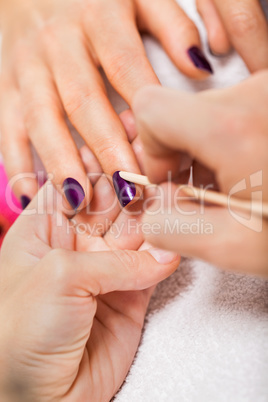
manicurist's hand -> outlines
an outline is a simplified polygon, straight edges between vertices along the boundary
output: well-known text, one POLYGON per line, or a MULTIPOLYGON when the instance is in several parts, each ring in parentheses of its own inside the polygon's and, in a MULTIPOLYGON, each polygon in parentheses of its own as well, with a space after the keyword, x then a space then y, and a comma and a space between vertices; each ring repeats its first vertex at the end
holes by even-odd
POLYGON ((37 191, 37 182, 28 174, 34 170, 30 144, 35 147, 48 173, 52 174, 53 182, 61 188, 72 209, 81 209, 88 204, 92 196, 92 188, 85 174, 84 167, 65 121, 66 114, 98 159, 104 172, 112 176, 115 171, 124 170, 139 172, 139 167, 122 125, 107 97, 104 84, 99 71, 99 66, 104 70, 110 82, 119 94, 130 104, 137 90, 147 84, 157 84, 158 80, 146 56, 139 31, 147 31, 160 41, 174 62, 183 73, 193 78, 204 79, 213 71, 202 53, 199 35, 195 26, 174 0, 58 0, 54 1, 40 0, 23 2, 19 0, 0 1, 1 28, 3 40, 0 111, 0 119, 2 147, 6 168, 10 178, 22 173, 15 182, 13 187, 17 196, 22 198, 24 208, 37 191), (73 190, 77 193, 78 197, 72 197, 73 190))
POLYGON ((202 17, 206 27, 208 36, 208 40, 211 51, 216 55, 220 56, 229 52, 232 45, 241 56, 251 72, 263 69, 268 68, 268 24, 259 0, 242 0, 238 1, 228 0, 196 0, 196 4, 199 12, 202 17))
MULTIPOLYGON (((137 128, 144 146, 144 163, 145 171, 152 183, 159 183, 167 180, 167 172, 171 171, 174 178, 180 169, 178 156, 183 152, 189 155, 196 161, 203 172, 208 171, 212 172, 221 191, 236 197, 256 201, 268 201, 268 117, 267 113, 268 93, 268 71, 257 74, 236 86, 228 89, 203 92, 195 95, 162 88, 152 87, 141 90, 135 98, 133 108, 137 123, 137 128)), ((175 250, 183 255, 201 258, 222 267, 253 274, 268 275, 268 221, 261 216, 242 213, 236 210, 210 205, 200 205, 192 200, 185 200, 182 193, 178 193, 176 184, 163 186, 164 206, 155 201, 150 214, 145 214, 143 220, 149 227, 158 222, 162 230, 157 233, 151 232, 146 234, 148 241, 158 247, 175 250)), ((194 177, 200 174, 200 169, 194 169, 194 177)), ((198 182, 202 183, 199 177, 198 182)))
POLYGON ((62 212, 62 195, 55 190, 50 182, 44 186, 18 219, 5 239, 1 252, 0 269, 0 401, 75 401, 109 401, 121 385, 129 369, 139 343, 146 310, 154 285, 172 273, 180 261, 176 254, 155 249, 147 250, 141 234, 128 236, 128 224, 129 216, 119 210, 114 193, 107 179, 103 175, 94 185, 94 193, 90 213, 79 214, 70 222, 62 212), (105 196, 106 204, 101 202, 105 196))

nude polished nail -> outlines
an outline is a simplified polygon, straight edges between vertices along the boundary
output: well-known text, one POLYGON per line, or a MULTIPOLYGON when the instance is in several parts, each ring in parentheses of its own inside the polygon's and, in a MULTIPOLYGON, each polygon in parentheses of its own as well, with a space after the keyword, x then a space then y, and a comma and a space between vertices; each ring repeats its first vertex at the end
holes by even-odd
POLYGON ((63 188, 66 198, 73 209, 77 209, 85 198, 85 193, 82 187, 78 181, 72 178, 66 178, 63 183, 63 188))
POLYGON ((121 205, 123 207, 127 206, 134 198, 136 194, 136 188, 134 183, 125 180, 120 177, 119 172, 120 171, 116 171, 113 175, 113 183, 116 194, 121 205))
POLYGON ((23 210, 27 207, 30 202, 31 201, 29 197, 25 195, 22 195, 20 198, 21 205, 23 210))
POLYGON ((196 46, 191 46, 193 47, 189 48, 187 52, 194 65, 199 69, 211 73, 209 74, 213 74, 213 70, 209 62, 206 58, 204 54, 200 48, 196 46))

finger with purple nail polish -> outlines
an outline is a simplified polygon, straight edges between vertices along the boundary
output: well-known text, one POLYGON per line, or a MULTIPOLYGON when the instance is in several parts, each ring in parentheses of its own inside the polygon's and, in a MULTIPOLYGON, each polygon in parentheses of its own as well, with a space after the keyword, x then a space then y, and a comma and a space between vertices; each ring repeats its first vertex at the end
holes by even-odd
POLYGON ((136 187, 134 183, 125 180, 120 177, 119 172, 120 171, 116 171, 113 175, 113 183, 116 194, 121 205, 123 207, 127 206, 134 198, 136 195, 136 187))
POLYGON ((189 48, 187 52, 194 65, 199 69, 207 72, 211 74, 213 74, 213 70, 209 62, 206 58, 203 52, 200 48, 196 46, 191 46, 193 47, 189 48))
POLYGON ((73 209, 76 210, 81 204, 85 197, 85 193, 82 187, 78 181, 72 178, 66 178, 63 183, 63 188, 66 198, 73 209))
POLYGON ((23 210, 27 207, 30 202, 31 201, 29 197, 25 195, 23 195, 20 197, 21 205, 23 210))

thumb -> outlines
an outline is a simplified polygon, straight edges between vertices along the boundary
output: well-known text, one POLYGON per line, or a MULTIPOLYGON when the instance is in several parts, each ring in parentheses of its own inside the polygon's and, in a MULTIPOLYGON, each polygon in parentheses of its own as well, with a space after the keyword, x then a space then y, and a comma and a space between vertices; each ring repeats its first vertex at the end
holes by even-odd
MULTIPOLYGON (((159 214, 144 214, 143 219, 143 223, 146 227, 151 228, 157 223, 160 228, 157 233, 146 231, 146 240, 156 247, 160 247, 175 251, 186 257, 201 259, 225 269, 233 270, 244 273, 264 276, 268 276, 268 254, 267 245, 268 223, 257 216, 246 214, 243 216, 233 208, 225 209, 218 207, 207 206, 180 200, 182 201, 175 204, 171 210, 166 209, 159 214)), ((153 212, 157 208, 152 204, 150 208, 153 212)))
MULTIPOLYGON (((150 249, 145 251, 121 250, 97 252, 82 253, 60 249, 57 249, 47 254, 43 261, 45 266, 49 269, 53 276, 52 280, 54 285, 58 283, 62 291, 70 293, 74 291, 80 296, 86 296, 90 295, 95 296, 115 291, 126 291, 146 289, 154 285, 163 280, 176 270, 179 263, 180 259, 177 253, 158 249, 150 249), (56 277, 56 282, 54 279, 54 274, 56 277)), ((51 274, 45 277, 51 277, 51 274)))

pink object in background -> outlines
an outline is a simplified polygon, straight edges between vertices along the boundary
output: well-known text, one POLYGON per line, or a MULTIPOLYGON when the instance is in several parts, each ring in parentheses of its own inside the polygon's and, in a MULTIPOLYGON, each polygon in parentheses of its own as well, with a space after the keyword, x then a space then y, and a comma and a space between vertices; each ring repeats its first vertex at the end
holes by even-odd
POLYGON ((0 163, 0 248, 3 241, 5 234, 16 219, 21 211, 21 207, 20 204, 11 190, 8 184, 8 181, 3 164, 0 163))

